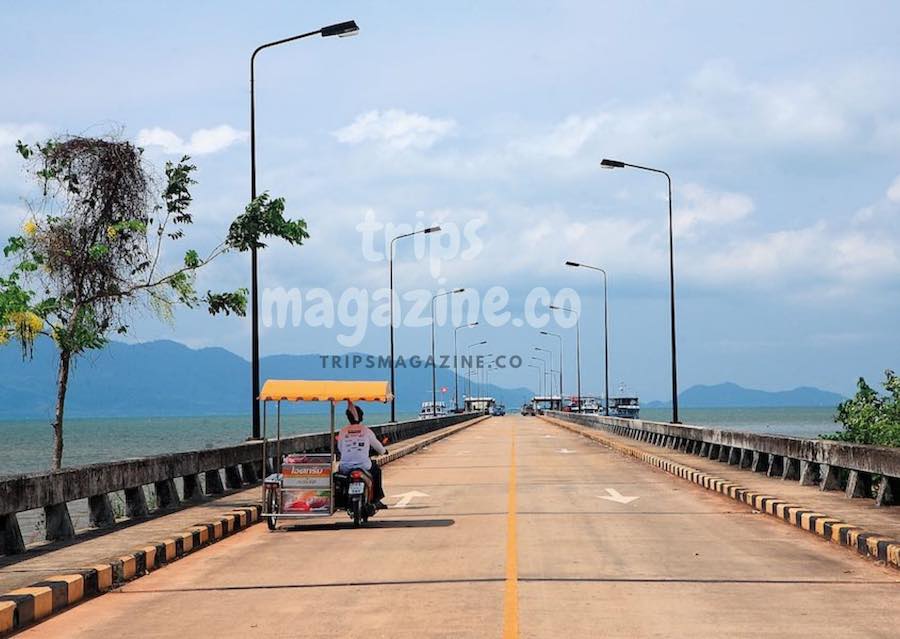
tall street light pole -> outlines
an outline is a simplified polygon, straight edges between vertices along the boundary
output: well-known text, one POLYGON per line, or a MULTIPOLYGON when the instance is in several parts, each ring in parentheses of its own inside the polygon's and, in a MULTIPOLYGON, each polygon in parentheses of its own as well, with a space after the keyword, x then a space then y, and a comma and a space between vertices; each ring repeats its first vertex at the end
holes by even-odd
POLYGON ((438 294, 433 296, 431 300, 431 348, 432 370, 432 416, 436 418, 436 371, 435 348, 435 301, 440 297, 446 296, 463 292, 465 288, 460 288, 438 294))
POLYGON ((440 226, 436 226, 400 235, 392 238, 389 244, 389 253, 388 257, 389 265, 390 325, 390 369, 392 398, 391 401, 391 422, 396 422, 396 413, 395 409, 396 401, 395 370, 394 329, 395 329, 394 310, 395 303, 393 281, 393 267, 394 243, 398 240, 420 234, 428 234, 440 231, 440 226))
MULTIPOLYGON (((547 371, 551 373, 555 371, 552 370, 552 350, 546 349, 539 347, 535 347, 535 350, 548 353, 549 361, 546 363, 547 371)), ((553 390, 552 375, 551 377, 549 387, 549 395, 552 396, 553 394, 553 390)))
POLYGON ((628 167, 664 175, 667 179, 668 189, 669 254, 670 278, 670 324, 671 330, 672 404, 673 410, 672 423, 679 423, 677 381, 676 330, 674 259, 673 218, 672 207, 672 181, 670 175, 665 171, 659 169, 608 159, 603 159, 600 165, 604 168, 611 169, 628 167))
POLYGON ((480 323, 477 321, 457 327, 454 330, 454 397, 455 395, 454 404, 454 408, 456 412, 459 412, 458 393, 458 351, 457 347, 458 335, 458 330, 465 328, 471 328, 476 326, 480 323))
POLYGON ((540 396, 542 395, 541 385, 542 383, 542 376, 543 378, 541 367, 535 364, 528 364, 528 367, 536 368, 538 375, 538 382, 539 382, 538 386, 537 395, 540 396))
POLYGON ((466 355, 469 360, 469 372, 467 378, 468 386, 468 390, 467 395, 470 399, 472 396, 471 388, 472 380, 471 360, 470 349, 477 346, 486 345, 488 340, 483 340, 472 344, 469 344, 466 348, 466 355))
POLYGON ((540 334, 550 336, 556 337, 559 341, 559 385, 561 402, 562 404, 563 392, 563 345, 562 336, 558 334, 546 331, 540 331, 540 334))
MULTIPOLYGON (((257 54, 262 50, 316 35, 324 37, 335 36, 343 37, 357 34, 359 29, 354 20, 332 25, 313 31, 263 44, 253 50, 250 60, 250 137, 251 165, 250 169, 251 187, 251 202, 257 198, 256 163, 255 87, 255 63, 257 54)), ((260 426, 259 395, 260 391, 259 324, 258 284, 258 262, 257 249, 255 243, 251 247, 251 383, 252 439, 259 439, 261 435, 260 426)))
POLYGON ((576 365, 577 387, 577 404, 579 412, 583 411, 581 391, 581 379, 580 356, 580 313, 568 307, 562 307, 553 305, 549 305, 550 309, 564 311, 572 313, 576 316, 576 365))
POLYGON ((542 397, 546 395, 546 364, 545 360, 541 357, 532 356, 531 359, 539 363, 541 367, 541 381, 540 392, 542 397))
POLYGON ((608 340, 608 279, 606 270, 601 268, 571 261, 567 261, 565 264, 572 267, 581 267, 600 272, 603 276, 604 290, 604 365, 605 369, 604 376, 605 385, 604 412, 605 416, 609 416, 609 363, 608 340))

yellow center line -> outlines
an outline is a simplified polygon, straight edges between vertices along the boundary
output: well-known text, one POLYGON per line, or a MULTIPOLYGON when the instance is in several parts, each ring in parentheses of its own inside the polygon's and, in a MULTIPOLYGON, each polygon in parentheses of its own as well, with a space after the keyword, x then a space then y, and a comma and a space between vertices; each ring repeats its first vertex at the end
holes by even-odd
POLYGON ((514 426, 511 430, 511 456, 508 485, 506 565, 504 604, 504 616, 503 639, 514 639, 518 637, 518 588, 516 521, 516 452, 515 429, 514 426))

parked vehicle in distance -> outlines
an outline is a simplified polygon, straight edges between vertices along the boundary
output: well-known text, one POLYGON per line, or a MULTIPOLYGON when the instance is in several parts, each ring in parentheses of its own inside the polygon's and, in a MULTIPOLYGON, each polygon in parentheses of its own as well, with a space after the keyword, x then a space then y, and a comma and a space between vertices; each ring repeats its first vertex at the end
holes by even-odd
POLYGON ((505 404, 495 404, 490 411, 491 416, 504 416, 506 413, 505 404))
POLYGON ((526 403, 522 405, 521 411, 521 415, 526 416, 535 416, 535 411, 533 405, 530 403, 526 403))
POLYGON ((433 417, 442 417, 448 414, 447 408, 444 401, 439 401, 434 404, 434 409, 431 401, 422 401, 420 412, 418 418, 421 419, 429 419, 433 417))

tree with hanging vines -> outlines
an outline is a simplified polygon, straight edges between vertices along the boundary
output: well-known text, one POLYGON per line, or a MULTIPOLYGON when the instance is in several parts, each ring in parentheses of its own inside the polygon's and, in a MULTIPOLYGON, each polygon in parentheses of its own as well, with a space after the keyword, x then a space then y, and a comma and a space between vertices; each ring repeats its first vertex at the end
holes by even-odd
POLYGON ((165 165, 164 174, 157 177, 138 146, 110 137, 96 138, 72 136, 31 145, 18 142, 16 147, 30 177, 37 181, 37 196, 27 202, 29 212, 20 234, 9 238, 3 251, 8 267, 0 273, 0 344, 19 343, 25 358, 31 358, 35 342, 41 335, 51 338, 59 353, 55 410, 52 423, 54 439, 52 469, 62 467, 65 402, 73 361, 88 351, 102 348, 114 334, 127 335, 131 313, 140 308, 148 308, 161 318, 170 320, 176 306, 206 307, 212 315, 246 315, 247 290, 199 293, 195 287, 197 272, 228 252, 264 248, 263 239, 276 236, 298 246, 308 237, 305 221, 284 218, 284 200, 263 194, 252 201, 232 223, 225 239, 204 255, 193 249, 184 249, 181 259, 173 266, 172 259, 193 221, 191 210, 194 166, 187 156, 165 165))

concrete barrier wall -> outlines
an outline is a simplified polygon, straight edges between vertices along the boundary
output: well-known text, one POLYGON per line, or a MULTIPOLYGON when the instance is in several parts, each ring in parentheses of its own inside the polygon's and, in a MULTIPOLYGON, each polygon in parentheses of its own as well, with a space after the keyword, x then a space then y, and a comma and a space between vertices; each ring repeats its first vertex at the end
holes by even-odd
POLYGON ((805 485, 817 485, 823 490, 844 490, 848 497, 873 497, 877 506, 900 503, 900 449, 785 436, 769 435, 688 425, 549 411, 547 415, 591 428, 600 428, 618 435, 712 459, 787 480, 795 480, 805 485))
MULTIPOLYGON (((152 486, 158 509, 172 508, 182 501, 200 500, 205 496, 223 493, 226 488, 235 489, 258 482, 276 466, 274 443, 270 440, 266 452, 264 466, 261 442, 247 442, 231 446, 67 468, 54 472, 19 475, 0 479, 0 552, 7 554, 24 552, 25 548, 15 514, 34 509, 45 509, 47 539, 52 541, 70 539, 75 533, 66 503, 82 499, 88 499, 91 524, 96 527, 114 526, 117 522, 108 494, 124 491, 127 515, 131 518, 150 515, 144 486, 152 486), (175 484, 176 477, 180 479, 182 490, 180 496, 175 484), (221 470, 226 478, 223 486, 221 470)), ((386 436, 393 442, 411 438, 477 417, 481 413, 464 413, 429 419, 384 424, 371 427, 379 437, 386 436)), ((329 432, 285 437, 281 443, 281 454, 330 451, 329 432)))

